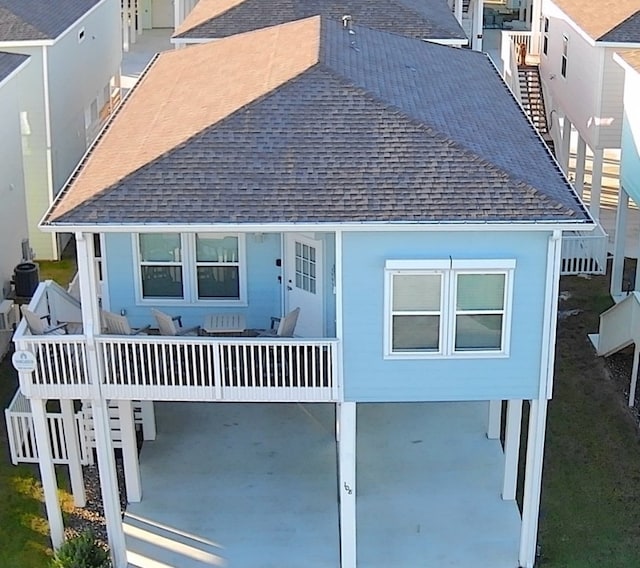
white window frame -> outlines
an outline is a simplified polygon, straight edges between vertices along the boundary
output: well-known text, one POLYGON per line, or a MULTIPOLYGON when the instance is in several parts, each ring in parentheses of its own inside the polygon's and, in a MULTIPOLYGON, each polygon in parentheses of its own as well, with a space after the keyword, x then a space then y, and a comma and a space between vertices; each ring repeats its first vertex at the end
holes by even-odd
POLYGON ((562 44, 561 61, 560 72, 561 76, 565 79, 567 78, 568 58, 568 53, 569 37, 565 34, 563 34, 562 39, 562 44))
POLYGON ((445 260, 386 260, 385 265, 384 302, 384 359, 484 358, 504 358, 510 356, 510 346, 514 274, 516 263, 515 259, 480 259, 476 260, 449 259, 445 260), (392 328, 393 322, 393 278, 394 274, 441 274, 441 305, 439 350, 435 351, 411 351, 394 352, 392 344, 393 336, 392 328), (456 310, 457 278, 458 274, 505 274, 505 280, 503 310, 480 310, 481 314, 499 313, 503 314, 501 342, 501 350, 455 350, 456 315, 465 311, 456 310))
POLYGON ((244 233, 233 233, 212 231, 205 234, 214 234, 221 237, 229 236, 238 237, 238 261, 223 263, 198 262, 196 256, 196 233, 180 233, 180 237, 182 256, 182 262, 178 263, 168 261, 156 262, 142 262, 139 245, 139 233, 132 234, 132 247, 136 273, 135 282, 136 305, 161 305, 168 306, 201 305, 225 307, 225 306, 244 307, 248 306, 247 297, 246 239, 244 233), (229 265, 238 266, 239 288, 239 298, 235 299, 229 298, 198 298, 198 290, 197 269, 199 265, 225 266, 229 265), (178 264, 182 265, 183 289, 183 298, 143 297, 141 265, 149 265, 161 265, 178 264))
POLYGON ((550 21, 548 17, 544 17, 543 22, 543 35, 542 33, 543 41, 543 46, 542 50, 544 57, 548 57, 549 33, 550 21))

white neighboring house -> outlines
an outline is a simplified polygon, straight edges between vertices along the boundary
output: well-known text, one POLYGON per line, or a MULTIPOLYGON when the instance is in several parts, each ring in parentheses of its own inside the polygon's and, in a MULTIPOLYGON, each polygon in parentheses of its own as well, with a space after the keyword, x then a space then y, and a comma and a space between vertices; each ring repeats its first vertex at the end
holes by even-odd
POLYGON ((557 150, 558 160, 566 172, 568 166, 571 132, 577 129, 578 137, 575 186, 580 194, 584 183, 586 145, 593 152, 591 211, 595 218, 599 217, 600 196, 604 150, 620 148, 623 112, 624 71, 612 59, 617 49, 640 49, 640 2, 636 0, 620 0, 616 2, 585 2, 581 0, 544 0, 539 30, 534 29, 534 38, 538 32, 540 37, 532 42, 532 52, 539 46, 540 73, 545 89, 545 102, 548 114, 552 115, 552 124, 558 118, 564 118, 562 139, 557 150))
POLYGON ((20 138, 20 113, 19 100, 22 90, 25 69, 29 63, 28 56, 4 52, 0 52, 0 131, 2 135, 0 139, 0 185, 0 234, 0 316, 0 358, 4 355, 10 343, 12 333, 10 317, 12 302, 6 299, 10 289, 10 282, 14 266, 21 261, 21 241, 27 237, 26 220, 26 212, 20 138))
POLYGON ((30 64, 22 74, 25 86, 20 96, 21 108, 22 149, 27 209, 29 242, 37 259, 57 259, 67 239, 40 232, 36 226, 118 101, 121 54, 120 27, 120 0, 57 0, 55 10, 39 0, 0 0, 0 50, 32 56, 30 64))

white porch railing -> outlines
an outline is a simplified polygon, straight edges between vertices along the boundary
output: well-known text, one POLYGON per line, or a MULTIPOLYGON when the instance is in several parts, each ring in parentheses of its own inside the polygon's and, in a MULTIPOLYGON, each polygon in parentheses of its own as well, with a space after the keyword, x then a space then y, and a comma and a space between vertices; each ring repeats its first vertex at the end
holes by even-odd
POLYGON ((101 391, 109 399, 131 398, 146 400, 282 401, 338 401, 339 384, 337 368, 338 341, 334 339, 219 339, 195 337, 121 336, 106 335, 96 338, 105 373, 101 391))
POLYGON ((599 356, 608 356, 633 343, 640 344, 640 292, 634 291, 625 298, 601 314, 600 318, 597 351, 599 356))
POLYGON ((606 274, 607 247, 608 237, 599 222, 593 232, 581 232, 577 231, 563 235, 562 244, 562 248, 561 275, 589 274, 606 274))
MULTIPOLYGON (((21 463, 38 463, 38 455, 30 403, 28 399, 18 390, 14 396, 9 406, 5 411, 5 415, 11 460, 14 465, 21 463)), ((62 413, 47 413, 46 417, 49 429, 53 463, 58 464, 69 464, 69 459, 63 425, 62 413)), ((79 435, 80 442, 80 460, 83 465, 88 464, 90 458, 85 438, 81 433, 83 429, 81 413, 75 413, 74 422, 79 435)))
POLYGON ((501 55, 503 74, 503 79, 517 100, 521 105, 522 101, 519 80, 517 61, 517 54, 516 49, 518 44, 512 41, 511 37, 514 32, 509 32, 501 31, 501 55))

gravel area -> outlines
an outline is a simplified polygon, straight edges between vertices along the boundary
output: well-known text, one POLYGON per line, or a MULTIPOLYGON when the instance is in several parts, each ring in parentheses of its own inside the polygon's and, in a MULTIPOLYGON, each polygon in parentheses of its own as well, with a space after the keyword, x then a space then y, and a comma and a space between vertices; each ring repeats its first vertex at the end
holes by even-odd
MULTIPOLYGON (((65 520, 65 532, 67 537, 72 537, 83 531, 90 529, 94 532, 98 541, 106 548, 108 542, 105 523, 98 468, 97 464, 84 466, 83 470, 87 502, 84 508, 74 508, 72 512, 67 514, 65 520)), ((116 464, 121 510, 123 514, 126 509, 127 500, 124 479, 124 471, 122 458, 116 450, 116 464)))

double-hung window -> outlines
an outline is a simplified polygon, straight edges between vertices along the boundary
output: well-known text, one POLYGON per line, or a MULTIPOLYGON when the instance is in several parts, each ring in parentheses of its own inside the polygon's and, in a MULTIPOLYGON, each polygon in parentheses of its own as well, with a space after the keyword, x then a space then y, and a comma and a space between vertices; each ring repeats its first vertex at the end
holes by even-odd
POLYGON ((474 356, 507 356, 509 347, 510 308, 515 260, 448 260, 387 261, 385 267, 385 356, 391 358, 402 358, 474 356))
POLYGON ((568 48, 568 43, 569 39, 567 35, 563 35, 562 42, 561 68, 561 73, 562 77, 566 78, 567 72, 568 48))
POLYGON ((546 56, 548 55, 549 29, 549 18, 545 17, 544 19, 543 34, 543 48, 542 50, 544 55, 546 56))
POLYGON ((204 301, 223 303, 242 303, 246 301, 245 271, 245 254, 244 237, 240 234, 202 233, 142 233, 135 236, 134 245, 136 249, 139 265, 139 300, 160 300, 186 302, 190 303, 204 301))

